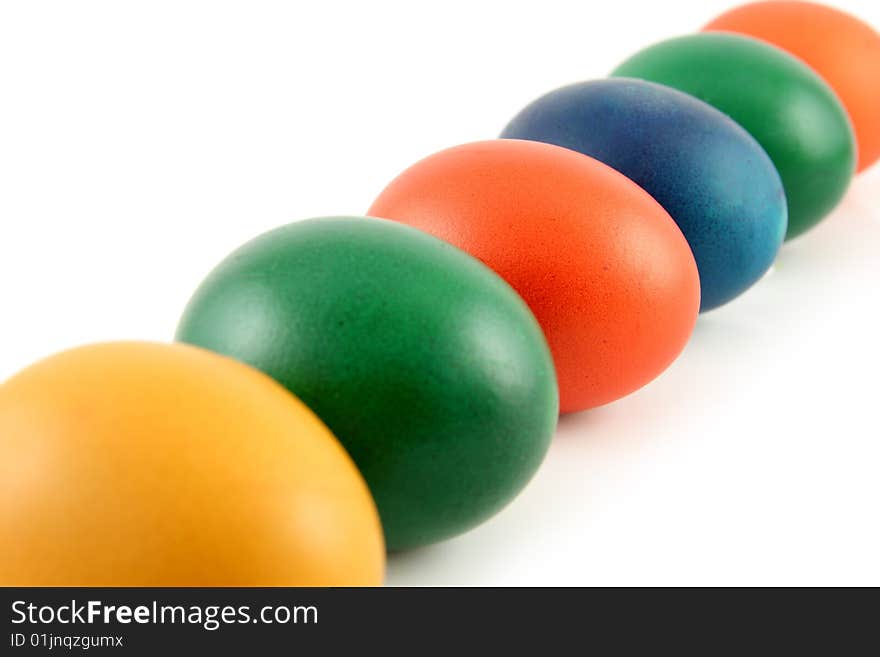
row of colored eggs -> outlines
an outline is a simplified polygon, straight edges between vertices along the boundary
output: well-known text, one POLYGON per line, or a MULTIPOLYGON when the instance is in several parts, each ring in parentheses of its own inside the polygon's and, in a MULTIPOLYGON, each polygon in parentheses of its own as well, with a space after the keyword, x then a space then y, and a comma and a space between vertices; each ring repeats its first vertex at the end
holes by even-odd
POLYGON ((379 584, 386 547, 400 550, 448 538, 480 523, 510 501, 536 471, 548 447, 559 413, 587 409, 624 396, 655 378, 682 350, 700 311, 719 306, 746 290, 769 268, 786 234, 794 237, 821 219, 841 199, 855 167, 854 121, 862 169, 880 156, 878 87, 863 72, 880 68, 880 37, 854 19, 814 4, 770 2, 737 9, 712 24, 779 41, 825 76, 840 96, 800 60, 758 39, 706 32, 659 44, 625 62, 611 79, 573 85, 546 95, 522 111, 496 140, 455 147, 416 163, 386 188, 368 212, 373 217, 323 218, 280 228, 247 244, 221 263, 196 292, 177 330, 181 345, 104 344, 74 350, 37 363, 3 385, 0 395, 0 584, 214 585, 379 584))

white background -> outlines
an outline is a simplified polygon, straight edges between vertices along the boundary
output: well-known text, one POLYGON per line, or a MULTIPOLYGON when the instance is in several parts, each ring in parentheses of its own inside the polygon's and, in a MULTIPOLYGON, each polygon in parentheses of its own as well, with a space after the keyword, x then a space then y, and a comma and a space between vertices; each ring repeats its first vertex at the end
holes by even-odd
MULTIPOLYGON (((363 213, 386 182, 415 160, 449 145, 495 136, 525 103, 560 84, 604 75, 625 57, 654 41, 695 30, 729 5, 723 1, 412 2, 44 2, 29 0, 0 5, 0 380, 42 356, 80 343, 111 339, 169 340, 187 298, 208 270, 232 249, 264 230, 307 216, 363 213)), ((700 319, 693 340, 668 373, 635 395, 598 410, 564 418, 545 465, 525 492, 495 519, 459 539, 391 558, 386 582, 397 585, 598 584, 880 584, 880 433, 877 422, 880 352, 880 169, 879 165, 855 181, 846 200, 821 226, 784 248, 774 272, 739 300, 700 319)), ((837 3, 879 26, 880 3, 854 0, 837 3)))

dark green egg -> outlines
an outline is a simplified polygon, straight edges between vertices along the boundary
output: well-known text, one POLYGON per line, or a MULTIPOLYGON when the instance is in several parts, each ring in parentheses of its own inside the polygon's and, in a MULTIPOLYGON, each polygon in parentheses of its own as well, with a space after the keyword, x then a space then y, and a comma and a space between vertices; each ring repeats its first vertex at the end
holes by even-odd
POLYGON ((617 68, 612 75, 642 79, 670 86, 695 96, 726 113, 748 131, 770 156, 782 179, 788 206, 788 239, 803 233, 824 218, 842 198, 854 174, 856 162, 856 147, 851 124, 844 108, 830 87, 804 63, 778 48, 749 37, 722 33, 700 33, 665 41, 642 50, 617 68))
POLYGON ((558 394, 551 355, 539 326, 524 302, 503 280, 471 256, 438 239, 399 223, 360 217, 312 219, 283 227, 257 238, 232 254, 212 272, 190 301, 178 330, 177 339, 236 358, 272 376, 306 403, 334 432, 361 470, 377 502, 389 549, 402 549, 442 540, 472 528, 505 506, 526 485, 546 454, 558 416, 558 394))

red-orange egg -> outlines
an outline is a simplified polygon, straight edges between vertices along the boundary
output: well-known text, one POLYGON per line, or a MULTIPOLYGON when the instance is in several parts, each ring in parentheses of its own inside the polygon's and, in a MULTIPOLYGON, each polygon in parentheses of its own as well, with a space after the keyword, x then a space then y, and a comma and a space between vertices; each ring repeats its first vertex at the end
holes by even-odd
POLYGON ((857 18, 837 9, 819 4, 797 1, 767 1, 748 4, 732 9, 710 22, 703 30, 736 32, 766 41, 801 59, 822 77, 834 90, 850 116, 858 144, 858 172, 866 169, 880 158, 880 34, 867 24, 857 18))
POLYGON ((700 290, 696 265, 686 240, 672 219, 654 199, 626 177, 598 161, 576 152, 544 143, 515 140, 494 140, 463 145, 439 152, 417 163, 391 182, 374 203, 368 214, 408 223, 468 251, 502 276, 527 302, 543 328, 554 358, 560 390, 561 412, 572 412, 598 406, 622 397, 652 380, 677 357, 693 330, 700 303, 700 290))

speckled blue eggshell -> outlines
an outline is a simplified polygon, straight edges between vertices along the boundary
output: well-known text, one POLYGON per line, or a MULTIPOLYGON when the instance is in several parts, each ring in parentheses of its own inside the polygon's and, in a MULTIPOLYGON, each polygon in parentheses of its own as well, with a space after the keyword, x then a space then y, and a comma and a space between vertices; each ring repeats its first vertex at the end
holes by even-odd
POLYGON ((701 312, 715 308, 738 296, 763 276, 772 264, 784 238, 787 226, 787 209, 782 182, 770 158, 754 138, 725 114, 696 98, 666 86, 634 79, 616 78, 574 84, 549 93, 525 108, 505 129, 501 138, 534 140, 562 146, 596 158, 624 174, 650 193, 676 221, 693 250, 699 272, 702 291, 701 312))

